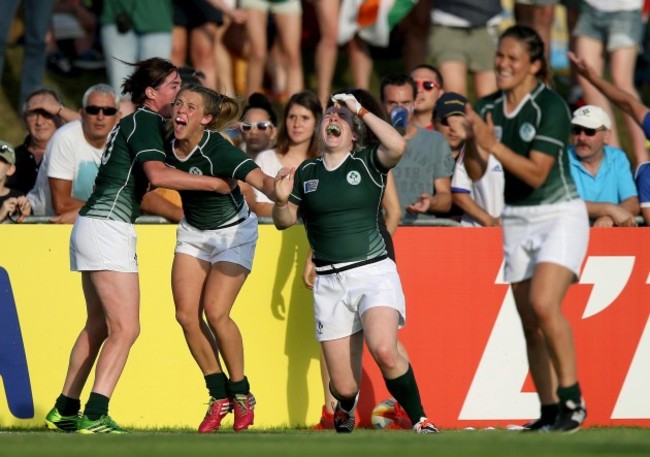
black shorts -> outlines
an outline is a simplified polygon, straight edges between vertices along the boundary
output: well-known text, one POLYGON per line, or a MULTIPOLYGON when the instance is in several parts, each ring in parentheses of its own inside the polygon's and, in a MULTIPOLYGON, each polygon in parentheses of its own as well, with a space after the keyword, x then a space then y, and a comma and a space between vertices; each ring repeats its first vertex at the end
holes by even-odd
POLYGON ((223 13, 218 9, 214 7, 206 0, 173 0, 174 25, 184 27, 190 30, 201 26, 207 23, 214 23, 220 26, 223 24, 223 13))

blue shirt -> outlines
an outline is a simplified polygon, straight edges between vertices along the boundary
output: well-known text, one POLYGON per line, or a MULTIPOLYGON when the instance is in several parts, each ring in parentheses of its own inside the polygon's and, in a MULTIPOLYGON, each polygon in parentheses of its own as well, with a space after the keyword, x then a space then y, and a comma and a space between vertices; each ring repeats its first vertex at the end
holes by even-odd
POLYGON ((569 158, 571 174, 578 189, 578 193, 583 200, 591 202, 607 202, 615 204, 619 204, 628 198, 637 196, 637 189, 632 175, 630 163, 626 155, 622 150, 608 145, 604 146, 604 157, 596 176, 592 176, 584 167, 576 155, 575 148, 572 144, 569 148, 569 158))

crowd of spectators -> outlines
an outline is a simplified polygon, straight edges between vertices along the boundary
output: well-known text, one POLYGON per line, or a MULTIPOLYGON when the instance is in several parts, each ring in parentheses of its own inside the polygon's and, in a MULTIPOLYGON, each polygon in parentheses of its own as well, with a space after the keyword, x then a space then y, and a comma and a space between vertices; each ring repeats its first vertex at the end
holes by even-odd
MULTIPOLYGON (((474 101, 496 90, 492 60, 499 31, 513 18, 536 29, 550 51, 553 14, 560 3, 566 9, 571 48, 601 75, 608 61, 613 84, 639 98, 633 83, 634 63, 643 38, 642 0, 607 2, 588 0, 581 16, 575 2, 487 1, 440 1, 396 2, 386 18, 362 1, 289 0, 277 2, 241 0, 144 1, 114 0, 44 0, 39 2, 14 0, 1 3, 0 16, 7 36, 0 43, 0 72, 12 19, 24 25, 25 64, 18 101, 27 134, 22 145, 6 145, 16 152, 3 186, 28 198, 32 215, 47 217, 51 222, 70 223, 84 200, 73 177, 79 173, 78 148, 59 148, 64 132, 79 131, 75 141, 88 145, 89 124, 103 131, 96 142, 91 176, 96 170, 111 127, 134 107, 121 93, 121 82, 130 70, 128 63, 154 56, 167 58, 179 66, 190 65, 191 76, 203 85, 247 100, 239 123, 228 131, 230 137, 255 160, 262 151, 290 151, 301 122, 297 116, 286 117, 290 105, 284 105, 296 94, 314 94, 324 107, 341 74, 339 50, 347 49, 350 81, 355 88, 368 89, 376 76, 379 88, 372 96, 381 101, 385 114, 409 141, 407 154, 391 174, 397 186, 403 225, 423 220, 440 225, 499 225, 498 209, 485 208, 502 187, 498 184, 479 187, 463 178, 463 142, 446 117, 463 115, 444 104, 474 101), (88 104, 87 93, 78 110, 65 106, 57 91, 42 86, 45 70, 73 77, 86 70, 105 72, 104 91, 112 87, 114 102, 88 104), (385 55, 402 56, 403 69, 382 75, 372 61, 385 55), (312 68, 304 58, 313 55, 314 79, 302 68, 312 68), (48 152, 59 149, 55 163, 48 152), (284 110, 285 117, 278 122, 277 112, 284 110), (593 60, 601 50, 606 59, 593 60), (433 111, 437 105, 441 110, 437 118, 433 111), (63 172, 56 163, 68 164, 63 172), (310 46, 314 54, 304 52, 310 46)), ((645 139, 632 118, 624 114, 622 123, 629 131, 629 150, 623 151, 616 121, 572 136, 571 156, 574 179, 586 179, 588 161, 578 153, 596 142, 603 157, 601 170, 592 170, 590 189, 597 188, 596 195, 614 195, 614 184, 600 176, 608 171, 614 152, 630 162, 615 161, 622 174, 627 163, 629 174, 648 160, 645 139)), ((574 109, 588 102, 608 119, 616 119, 607 99, 574 70, 568 101, 574 109)), ((162 188, 146 194, 142 211, 176 223, 184 217, 177 193, 162 188)), ((637 202, 624 219, 617 202, 608 201, 608 211, 591 214, 594 225, 635 225, 642 220, 637 202)), ((252 190, 248 196, 253 209, 259 208, 252 190)), ((497 174, 503 173, 499 163, 489 168, 497 174)))

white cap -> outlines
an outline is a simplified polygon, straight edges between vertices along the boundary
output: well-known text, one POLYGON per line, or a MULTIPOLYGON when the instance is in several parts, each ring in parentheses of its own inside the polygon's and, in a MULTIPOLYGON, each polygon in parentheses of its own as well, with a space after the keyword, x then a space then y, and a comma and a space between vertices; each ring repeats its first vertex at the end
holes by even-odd
POLYGON ((607 113, 600 107, 593 105, 585 105, 574 111, 572 121, 571 119, 571 124, 581 126, 586 128, 595 129, 602 128, 611 129, 611 120, 607 113))

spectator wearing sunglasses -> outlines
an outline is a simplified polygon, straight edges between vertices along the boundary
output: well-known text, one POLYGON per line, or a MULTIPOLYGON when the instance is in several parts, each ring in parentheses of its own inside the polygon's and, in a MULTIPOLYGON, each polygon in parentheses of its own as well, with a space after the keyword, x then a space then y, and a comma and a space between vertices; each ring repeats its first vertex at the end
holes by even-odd
POLYGON ((44 163, 39 172, 35 187, 29 192, 28 196, 35 216, 53 216, 52 222, 65 223, 72 223, 76 218, 78 212, 90 196, 109 134, 119 120, 119 106, 120 98, 111 86, 104 84, 97 84, 87 89, 82 100, 81 119, 67 124, 60 128, 53 136, 47 147, 44 163))
POLYGON ((416 96, 413 105, 413 109, 412 120, 415 125, 428 130, 433 130, 433 113, 435 105, 438 99, 443 93, 443 78, 438 69, 430 65, 422 64, 413 69, 410 74, 416 85, 417 89, 416 96))
MULTIPOLYGON (((642 129, 647 139, 650 138, 650 109, 634 95, 625 91, 606 80, 589 64, 585 60, 569 51, 569 58, 572 62, 577 72, 596 88, 600 92, 612 103, 632 118, 642 129)), ((647 158, 639 160, 637 157, 635 176, 636 183, 638 191, 642 215, 646 226, 650 226, 650 162, 647 158)))
POLYGON ((15 148, 16 160, 16 172, 7 179, 7 186, 26 194, 34 187, 39 169, 43 160, 47 144, 57 129, 66 122, 81 118, 78 111, 65 107, 62 103, 60 96, 53 88, 42 87, 29 94, 22 108, 23 112, 23 120, 27 133, 24 143, 15 148))
POLYGON ((239 129, 242 141, 241 147, 254 161, 258 154, 273 147, 277 136, 277 116, 268 98, 264 95, 260 93, 254 93, 249 97, 247 105, 244 107, 239 125, 239 129))
POLYGON ((630 163, 625 152, 608 144, 611 137, 611 120, 602 108, 592 105, 586 105, 575 111, 571 123, 571 130, 573 142, 569 149, 570 170, 581 198, 585 201, 590 219, 594 227, 636 226, 636 217, 640 212, 639 200, 636 186, 632 175, 630 163))
MULTIPOLYGON (((277 144, 274 149, 269 149, 258 154, 255 161, 262 170, 269 176, 276 176, 279 170, 284 167, 290 168, 297 167, 305 160, 317 157, 319 153, 316 129, 320 122, 322 115, 322 107, 317 95, 310 91, 303 91, 295 94, 291 97, 285 107, 282 124, 279 130, 277 144)), ((256 213, 258 217, 271 217, 273 202, 261 192, 257 190, 252 196, 249 185, 244 191, 251 210, 256 213)))

